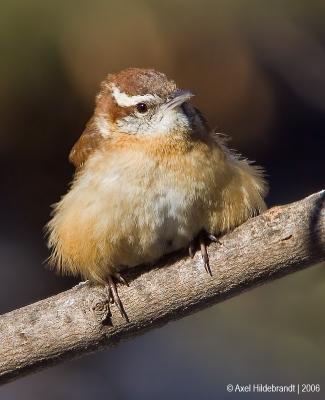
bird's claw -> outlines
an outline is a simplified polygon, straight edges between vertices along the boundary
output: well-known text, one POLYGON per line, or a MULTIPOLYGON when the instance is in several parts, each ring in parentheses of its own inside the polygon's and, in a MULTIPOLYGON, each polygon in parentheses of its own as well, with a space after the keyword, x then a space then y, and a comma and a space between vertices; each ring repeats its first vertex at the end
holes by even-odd
POLYGON ((124 319, 128 322, 129 322, 129 320, 119 296, 117 290, 116 282, 119 282, 127 286, 129 286, 127 282, 119 273, 116 273, 112 276, 108 276, 108 280, 107 284, 108 288, 108 293, 109 301, 112 305, 113 304, 115 303, 121 314, 124 319))
POLYGON ((191 241, 189 245, 188 252, 189 250, 189 256, 193 259, 195 255, 195 245, 193 241, 191 241))
POLYGON ((114 275, 114 276, 118 282, 128 287, 129 287, 129 285, 127 281, 120 273, 116 272, 114 275))
POLYGON ((207 238, 212 242, 217 243, 220 245, 222 245, 221 241, 214 235, 212 234, 207 234, 207 238))
POLYGON ((212 274, 209 262, 209 258, 208 254, 207 249, 206 239, 204 234, 200 234, 199 238, 201 254, 206 272, 211 276, 212 276, 212 274))
POLYGON ((192 259, 194 257, 196 250, 196 246, 194 245, 198 242, 199 242, 201 254, 206 272, 211 276, 212 276, 207 248, 207 242, 211 241, 212 242, 216 242, 220 244, 220 242, 217 237, 211 234, 209 234, 204 231, 201 231, 196 240, 192 240, 189 245, 189 255, 192 259))

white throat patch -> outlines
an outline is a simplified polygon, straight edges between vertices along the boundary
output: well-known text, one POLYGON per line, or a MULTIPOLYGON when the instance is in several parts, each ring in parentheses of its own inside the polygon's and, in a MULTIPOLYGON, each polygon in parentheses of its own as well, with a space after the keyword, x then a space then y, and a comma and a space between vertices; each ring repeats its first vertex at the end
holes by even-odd
POLYGON ((135 106, 137 103, 142 102, 149 102, 155 100, 157 100, 157 96, 151 94, 130 96, 125 93, 120 91, 120 90, 115 84, 111 84, 110 89, 111 87, 111 92, 114 99, 119 106, 124 107, 135 106))

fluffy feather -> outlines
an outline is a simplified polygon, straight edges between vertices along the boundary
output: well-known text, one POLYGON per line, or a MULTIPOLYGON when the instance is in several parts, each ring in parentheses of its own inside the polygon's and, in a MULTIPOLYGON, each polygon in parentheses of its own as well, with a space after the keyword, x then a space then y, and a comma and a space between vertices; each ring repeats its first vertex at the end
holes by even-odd
POLYGON ((53 249, 51 261, 62 273, 79 274, 84 278, 104 283, 108 275, 122 267, 133 267, 139 264, 151 262, 169 252, 185 247, 203 229, 217 236, 233 228, 264 209, 265 205, 263 197, 267 188, 261 170, 228 150, 224 143, 215 135, 208 135, 203 139, 195 135, 190 137, 182 132, 156 137, 147 137, 121 134, 99 149, 88 159, 84 168, 75 177, 70 190, 54 207, 53 218, 48 224, 49 244, 53 249))

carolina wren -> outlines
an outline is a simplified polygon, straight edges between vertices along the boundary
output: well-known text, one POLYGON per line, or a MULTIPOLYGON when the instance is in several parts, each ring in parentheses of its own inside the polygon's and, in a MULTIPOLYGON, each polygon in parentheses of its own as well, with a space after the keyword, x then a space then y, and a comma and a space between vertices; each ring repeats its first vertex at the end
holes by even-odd
POLYGON ((265 209, 263 198, 267 189, 262 170, 228 149, 222 137, 210 130, 202 114, 189 103, 192 94, 188 91, 178 89, 174 81, 170 80, 163 74, 150 69, 128 68, 114 75, 109 74, 103 82, 96 100, 95 110, 84 131, 72 149, 69 158, 77 169, 70 189, 54 207, 53 216, 47 226, 49 234, 48 245, 52 249, 50 260, 60 272, 79 276, 101 284, 108 284, 111 301, 115 302, 123 316, 127 317, 117 293, 116 282, 126 283, 119 272, 124 269, 155 261, 165 254, 190 246, 190 254, 193 255, 193 239, 199 238, 205 269, 210 272, 206 246, 206 238, 214 239, 265 209))

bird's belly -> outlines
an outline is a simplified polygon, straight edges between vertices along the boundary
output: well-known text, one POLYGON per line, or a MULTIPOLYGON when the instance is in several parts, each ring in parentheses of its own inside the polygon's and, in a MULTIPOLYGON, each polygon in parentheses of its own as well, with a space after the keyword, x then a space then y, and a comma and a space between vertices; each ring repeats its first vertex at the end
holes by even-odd
MULTIPOLYGON (((198 221, 194 221, 189 218, 190 214, 193 214, 194 202, 186 191, 181 188, 171 187, 165 187, 152 191, 151 195, 147 199, 145 207, 142 211, 144 219, 140 222, 141 216, 141 212, 139 212, 139 218, 138 225, 142 225, 142 232, 149 230, 151 238, 147 243, 161 255, 165 253, 179 249, 186 246, 196 233, 196 225, 198 221), (147 225, 146 221, 150 221, 147 225)), ((150 254, 152 249, 148 248, 150 254)))
POLYGON ((142 193, 138 193, 139 198, 135 202, 130 195, 127 204, 125 197, 119 208, 120 221, 122 221, 120 230, 113 232, 109 225, 107 231, 112 243, 117 242, 120 248, 125 246, 126 251, 119 254, 118 264, 130 266, 134 266, 140 263, 148 263, 156 260, 165 254, 185 247, 196 234, 200 228, 198 219, 194 220, 189 217, 195 207, 188 194, 178 188, 155 188, 151 187, 150 192, 143 190, 142 193))
POLYGON ((191 191, 179 182, 175 182, 173 175, 166 174, 157 176, 144 173, 141 179, 129 175, 129 180, 122 176, 116 179, 117 175, 110 171, 97 187, 96 196, 88 207, 82 211, 88 215, 84 218, 92 221, 92 234, 98 247, 103 253, 103 259, 108 258, 112 264, 128 266, 134 266, 143 263, 153 262, 165 254, 185 247, 201 228, 203 219, 198 206, 198 199, 193 196, 191 191))
POLYGON ((71 189, 56 207, 55 215, 50 224, 50 244, 55 247, 62 263, 70 265, 71 270, 79 270, 86 278, 89 270, 96 270, 96 276, 103 275, 108 271, 121 266, 130 267, 145 263, 151 263, 168 253, 186 247, 205 225, 206 217, 206 186, 203 181, 183 172, 179 174, 143 159, 131 163, 129 158, 125 158, 95 165, 84 174, 80 175, 71 189))

